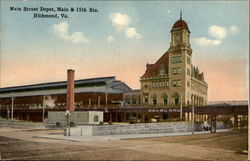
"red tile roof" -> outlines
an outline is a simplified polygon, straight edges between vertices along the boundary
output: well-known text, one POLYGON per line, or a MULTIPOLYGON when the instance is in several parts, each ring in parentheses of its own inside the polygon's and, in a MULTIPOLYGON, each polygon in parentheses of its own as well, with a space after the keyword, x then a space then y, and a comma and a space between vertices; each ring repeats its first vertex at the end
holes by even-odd
POLYGON ((153 64, 148 64, 146 65, 146 69, 145 73, 141 76, 141 78, 145 78, 157 76, 159 73, 159 69, 161 64, 164 64, 165 66, 165 70, 167 75, 168 73, 169 60, 169 56, 168 52, 166 52, 153 64))
POLYGON ((187 23, 183 20, 179 19, 181 20, 179 20, 176 22, 175 23, 172 28, 172 29, 177 28, 184 28, 189 29, 187 23))

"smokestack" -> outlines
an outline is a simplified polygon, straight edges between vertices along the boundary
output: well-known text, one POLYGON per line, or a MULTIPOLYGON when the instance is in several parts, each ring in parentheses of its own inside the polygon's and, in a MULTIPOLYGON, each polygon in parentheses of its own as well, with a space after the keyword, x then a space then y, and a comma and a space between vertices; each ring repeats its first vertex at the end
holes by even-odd
POLYGON ((74 73, 75 71, 71 69, 67 70, 67 110, 69 110, 71 112, 75 111, 74 110, 74 73))

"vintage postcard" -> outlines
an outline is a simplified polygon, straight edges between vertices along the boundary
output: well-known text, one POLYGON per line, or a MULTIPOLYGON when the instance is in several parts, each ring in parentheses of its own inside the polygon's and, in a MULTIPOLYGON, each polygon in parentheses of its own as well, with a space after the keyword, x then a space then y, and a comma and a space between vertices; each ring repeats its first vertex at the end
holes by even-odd
POLYGON ((149 1, 104 1, 66 0, 0 0, 0 152, 0 160, 142 160, 248 160, 248 120, 249 74, 249 1, 149 1))

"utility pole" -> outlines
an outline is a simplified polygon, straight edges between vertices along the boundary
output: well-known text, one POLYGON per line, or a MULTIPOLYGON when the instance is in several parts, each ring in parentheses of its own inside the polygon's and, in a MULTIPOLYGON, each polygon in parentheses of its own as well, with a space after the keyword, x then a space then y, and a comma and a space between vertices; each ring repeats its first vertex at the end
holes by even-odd
POLYGON ((192 107, 192 134, 194 134, 194 104, 192 107))
POLYGON ((180 121, 182 121, 182 96, 181 94, 180 99, 181 100, 180 107, 180 121))

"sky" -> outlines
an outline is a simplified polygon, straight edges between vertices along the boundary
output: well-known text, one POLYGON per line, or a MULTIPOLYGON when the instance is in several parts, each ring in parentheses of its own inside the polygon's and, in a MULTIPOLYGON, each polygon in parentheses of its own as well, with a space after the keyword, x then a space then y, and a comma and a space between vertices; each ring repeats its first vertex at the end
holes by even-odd
POLYGON ((75 69, 75 79, 81 79, 110 76, 114 76, 134 89, 140 89, 140 77, 145 73, 146 63, 154 63, 168 50, 170 43, 170 31, 173 25, 180 17, 180 10, 182 10, 182 17, 187 23, 191 32, 192 64, 199 67, 200 71, 204 72, 205 79, 208 84, 208 101, 247 100, 248 96, 249 24, 249 6, 248 1, 128 1, 58 1, 54 0, 48 1, 37 1, 33 0, 15 1, 1 0, 1 19, 0 23, 1 40, 0 57, 1 61, 0 68, 0 87, 6 87, 66 80, 67 69, 75 69), (58 18, 34 18, 35 13, 42 14, 57 14, 58 18), (68 8, 70 11, 57 11, 57 7, 68 8), (76 12, 76 8, 85 8, 87 12, 76 12), (21 11, 11 10, 10 7, 21 8, 21 11), (35 10, 25 12, 24 7, 35 10), (90 8, 94 9, 95 12, 90 12, 90 8), (67 18, 61 16, 61 14, 67 15, 67 18), (54 11, 48 11, 54 7, 54 11), (45 8, 42 12, 40 7, 45 8))

